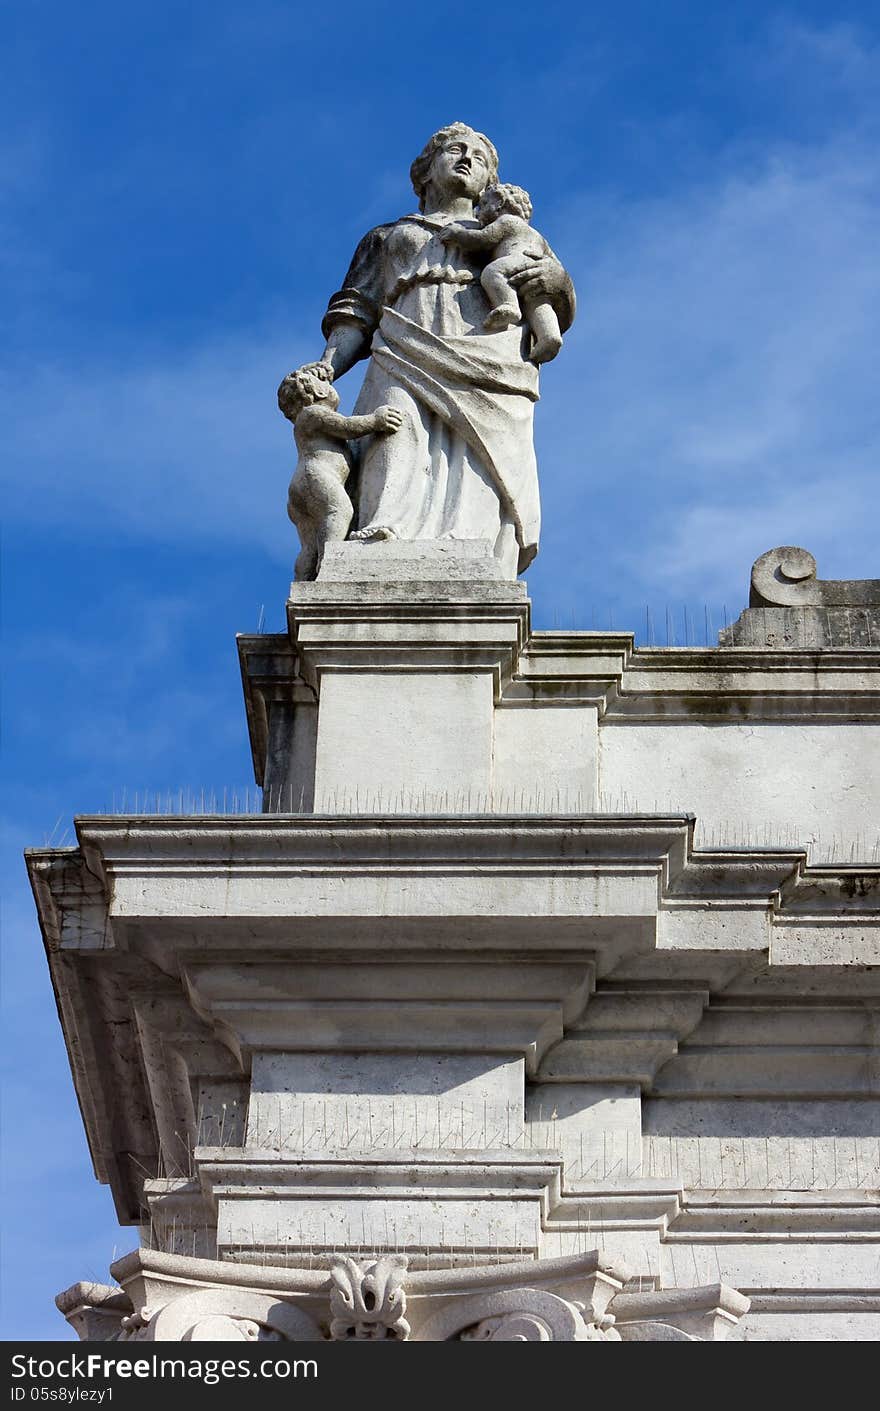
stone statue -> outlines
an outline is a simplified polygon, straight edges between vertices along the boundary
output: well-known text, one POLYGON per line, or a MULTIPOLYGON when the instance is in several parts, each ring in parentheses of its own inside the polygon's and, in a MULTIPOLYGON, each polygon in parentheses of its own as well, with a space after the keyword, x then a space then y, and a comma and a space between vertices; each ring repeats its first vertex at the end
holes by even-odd
MULTIPOLYGON (((327 342, 320 360, 295 373, 334 381, 364 357, 369 363, 355 410, 355 423, 390 408, 399 414, 401 424, 341 434, 361 436, 346 494, 356 508, 356 527, 347 537, 364 542, 388 540, 487 540, 507 577, 524 570, 537 553, 540 513, 532 412, 538 396, 538 361, 548 359, 575 314, 572 282, 542 237, 529 228, 519 206, 516 232, 507 224, 510 211, 505 205, 502 231, 488 231, 488 248, 474 249, 464 230, 485 238, 487 231, 474 219, 474 207, 486 188, 496 186, 499 159, 490 139, 459 122, 436 131, 410 168, 420 210, 368 232, 357 247, 342 289, 332 297, 322 326, 327 342), (483 268, 503 259, 505 285, 514 289, 530 323, 492 318, 493 305, 480 279, 483 268), (518 269, 508 258, 516 248, 522 251, 518 269)), ((334 496, 331 526, 322 525, 312 541, 338 536, 341 517, 334 496)), ((291 513, 298 527, 316 512, 302 513, 294 492, 291 513)), ((310 550, 302 564, 312 574, 310 550)), ((505 286, 503 302, 514 302, 505 286)))
POLYGON ((338 414, 339 395, 331 384, 329 368, 319 364, 314 370, 302 369, 287 375, 278 392, 279 406, 294 426, 299 459, 289 488, 288 513, 298 530, 302 546, 293 571, 296 581, 314 580, 327 542, 345 540, 353 515, 353 505, 346 492, 345 485, 352 467, 352 456, 347 442, 371 434, 393 433, 401 427, 402 413, 389 406, 378 408, 372 415, 346 418, 338 414))

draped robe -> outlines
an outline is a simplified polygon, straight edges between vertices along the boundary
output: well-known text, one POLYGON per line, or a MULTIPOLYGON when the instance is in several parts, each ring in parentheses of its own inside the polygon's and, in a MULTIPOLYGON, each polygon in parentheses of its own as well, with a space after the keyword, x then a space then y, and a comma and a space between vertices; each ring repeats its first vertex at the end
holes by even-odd
MULTIPOLYGON (((538 398, 538 371, 527 357, 529 331, 525 323, 487 334, 482 328, 489 306, 478 276, 489 255, 463 251, 436 238, 449 217, 412 215, 370 231, 358 245, 342 290, 332 297, 322 326, 326 337, 342 322, 362 327, 369 364, 353 414, 364 416, 387 404, 403 412, 403 425, 397 433, 372 435, 361 442, 355 499, 357 526, 352 537, 396 537, 402 539, 487 539, 510 577, 524 570, 537 551, 541 512, 533 438, 533 407, 538 398)), ((571 286, 554 302, 563 330, 574 316, 571 286)))

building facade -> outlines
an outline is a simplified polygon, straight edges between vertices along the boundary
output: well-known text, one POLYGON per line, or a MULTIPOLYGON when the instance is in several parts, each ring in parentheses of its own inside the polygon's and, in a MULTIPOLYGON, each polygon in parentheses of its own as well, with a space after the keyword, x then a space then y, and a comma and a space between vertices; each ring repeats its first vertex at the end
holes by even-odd
POLYGON ((79 817, 76 848, 32 850, 27 857, 71 1065, 97 1177, 109 1185, 134 1250, 113 1266, 114 1285, 74 1284, 57 1302, 81 1336, 118 1339, 867 1340, 880 1337, 880 974, 879 970, 880 626, 873 586, 826 585, 776 572, 783 602, 760 574, 750 607, 717 647, 635 648, 630 632, 532 632, 526 584, 504 578, 486 543, 329 544, 317 579, 291 588, 287 634, 239 638, 248 727, 263 813, 79 817))

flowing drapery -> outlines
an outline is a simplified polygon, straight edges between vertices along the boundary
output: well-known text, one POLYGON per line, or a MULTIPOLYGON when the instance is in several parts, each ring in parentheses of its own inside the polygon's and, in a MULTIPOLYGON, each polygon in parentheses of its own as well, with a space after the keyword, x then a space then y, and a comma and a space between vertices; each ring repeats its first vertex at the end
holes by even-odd
POLYGON ((486 334, 482 325, 489 307, 479 281, 479 258, 441 242, 436 235, 446 222, 438 217, 412 216, 369 233, 358 248, 343 289, 332 300, 323 326, 328 333, 337 321, 358 322, 369 336, 369 364, 354 414, 368 414, 381 405, 394 405, 404 414, 404 425, 395 435, 367 437, 361 446, 356 509, 358 538, 389 536, 405 539, 487 539, 511 576, 524 569, 537 552, 540 512, 533 434, 533 409, 538 397, 538 372, 526 355, 527 330, 520 326, 486 334))

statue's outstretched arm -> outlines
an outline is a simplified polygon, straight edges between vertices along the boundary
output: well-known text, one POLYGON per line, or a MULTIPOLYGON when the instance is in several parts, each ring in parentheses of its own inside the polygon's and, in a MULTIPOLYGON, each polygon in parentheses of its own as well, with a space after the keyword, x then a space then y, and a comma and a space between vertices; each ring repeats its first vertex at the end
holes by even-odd
POLYGON ((382 226, 368 232, 358 245, 341 289, 331 297, 322 325, 327 345, 320 361, 332 369, 333 379, 343 375, 358 361, 369 356, 373 333, 378 325, 384 300, 383 267, 384 240, 391 226, 382 226))
POLYGON ((371 335, 359 322, 339 321, 329 332, 325 348, 320 361, 332 369, 333 380, 341 376, 368 353, 371 335))

